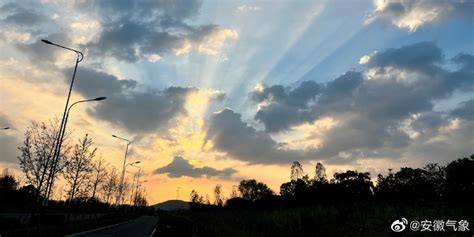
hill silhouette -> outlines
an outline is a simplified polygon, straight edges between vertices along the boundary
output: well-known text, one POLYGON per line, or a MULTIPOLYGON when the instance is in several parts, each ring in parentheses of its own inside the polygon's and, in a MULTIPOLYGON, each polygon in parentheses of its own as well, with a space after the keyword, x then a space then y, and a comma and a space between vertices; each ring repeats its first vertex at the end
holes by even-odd
POLYGON ((186 210, 190 209, 190 203, 185 201, 179 200, 170 200, 163 202, 152 205, 153 209, 156 210, 172 211, 177 210, 186 210))

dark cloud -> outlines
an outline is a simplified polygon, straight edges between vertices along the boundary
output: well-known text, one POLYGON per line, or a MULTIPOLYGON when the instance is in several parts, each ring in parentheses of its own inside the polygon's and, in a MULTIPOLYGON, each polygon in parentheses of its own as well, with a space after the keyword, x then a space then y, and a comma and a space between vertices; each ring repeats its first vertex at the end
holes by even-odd
POLYGON ((89 1, 82 1, 74 3, 80 8, 92 10, 97 12, 97 14, 102 14, 102 17, 111 19, 124 17, 126 16, 132 18, 144 18, 150 20, 154 20, 154 17, 160 16, 166 19, 184 20, 197 15, 202 4, 202 0, 178 0, 174 1, 158 0, 159 1, 145 0, 132 1, 122 0, 93 0, 89 1))
MULTIPOLYGON (((167 131, 167 128, 173 125, 177 116, 182 115, 187 115, 187 111, 184 107, 186 98, 189 94, 199 89, 192 87, 172 87, 159 91, 139 91, 134 89, 139 86, 137 82, 131 79, 121 80, 114 76, 109 74, 91 69, 78 69, 74 90, 78 92, 86 98, 94 98, 102 96, 108 97, 107 99, 96 104, 90 109, 88 109, 88 114, 117 126, 124 128, 130 132, 142 134, 153 133, 159 131, 167 131)), ((64 71, 64 77, 68 80, 71 73, 71 68, 64 71)))
POLYGON ((236 170, 232 168, 227 168, 223 170, 218 170, 207 166, 201 167, 195 167, 190 164, 184 157, 178 155, 174 157, 173 161, 167 165, 157 169, 154 172, 154 174, 163 174, 167 173, 168 177, 175 178, 179 178, 183 176, 192 177, 196 178, 205 176, 206 177, 213 177, 228 178, 236 172, 236 170))
POLYGON ((411 122, 411 126, 415 131, 420 133, 424 135, 436 135, 437 131, 438 128, 447 124, 447 119, 444 113, 440 112, 432 111, 427 111, 417 115, 413 122, 411 122))
POLYGON ((461 105, 459 106, 451 112, 451 115, 455 117, 470 121, 474 121, 474 99, 469 100, 465 101, 459 104, 461 105))
POLYGON ((308 103, 314 100, 319 91, 320 87, 316 82, 310 81, 305 81, 298 87, 294 89, 285 88, 280 85, 276 85, 270 86, 262 85, 256 90, 249 94, 250 99, 258 103, 265 102, 266 104, 257 112, 255 119, 265 124, 265 130, 268 132, 276 132, 290 128, 291 126, 299 123, 312 121, 314 119, 308 109, 308 103))
POLYGON ((269 87, 263 84, 261 87, 250 93, 249 96, 253 101, 258 102, 262 102, 268 100, 275 100, 279 101, 284 99, 286 96, 285 88, 281 85, 274 85, 269 87))
POLYGON ((472 73, 472 72, 474 69, 474 56, 472 55, 467 54, 463 53, 460 53, 453 58, 452 61, 460 65, 463 69, 468 70, 472 73))
POLYGON ((203 146, 204 148, 208 141, 212 141, 213 149, 226 153, 236 159, 247 161, 251 163, 284 163, 302 158, 302 155, 297 151, 285 148, 283 144, 279 144, 272 139, 269 135, 262 131, 258 131, 241 120, 241 115, 236 113, 229 109, 225 109, 212 115, 206 125, 206 135, 203 146))
POLYGON ((453 122, 446 126, 438 132, 437 136, 432 136, 426 139, 417 139, 413 140, 411 145, 406 150, 405 155, 408 157, 412 157, 418 159, 421 163, 434 162, 444 164, 454 159, 469 156, 470 154, 474 154, 474 150, 473 146, 474 142, 474 119, 469 120, 464 120, 453 122))
POLYGON ((413 71, 419 71, 426 72, 430 70, 435 70, 436 73, 437 66, 436 64, 443 62, 443 55, 440 49, 434 44, 430 42, 421 42, 410 45, 404 46, 400 48, 396 49, 388 49, 382 53, 378 53, 372 56, 371 57, 368 63, 368 67, 373 68, 378 68, 383 70, 389 67, 402 68, 413 71))
POLYGON ((46 21, 46 17, 42 15, 32 12, 19 12, 14 14, 10 15, 3 20, 7 23, 14 24, 15 24, 23 26, 30 26, 38 23, 46 21))
POLYGON ((46 21, 47 17, 44 15, 37 12, 33 9, 24 7, 17 3, 8 3, 0 7, 0 12, 6 12, 8 15, 1 21, 8 24, 14 24, 18 26, 25 26, 29 27, 46 21))
MULTIPOLYGON (((58 57, 65 52, 65 50, 54 46, 43 43, 39 38, 35 41, 30 43, 16 43, 16 47, 22 52, 28 55, 28 59, 32 64, 38 66, 43 68, 41 69, 47 68, 47 70, 55 71, 58 69, 56 65, 53 65, 58 57)), ((67 35, 63 34, 58 34, 54 33, 43 37, 46 39, 48 39, 62 45, 70 45, 72 41, 67 35)), ((74 65, 75 60, 70 63, 74 65)), ((75 54, 72 51, 71 54, 75 54)))
MULTIPOLYGON (((80 67, 77 71, 77 79, 74 84, 74 90, 80 93, 87 98, 93 98, 101 96, 111 96, 115 94, 123 94, 130 90, 134 89, 138 86, 138 82, 134 80, 126 79, 120 80, 114 76, 103 72, 88 68, 80 67)), ((73 73, 73 68, 69 68, 64 70, 64 78, 66 79, 66 83, 70 83, 71 78, 70 77, 73 73)))
POLYGON ((102 31, 90 42, 85 45, 94 56, 111 56, 123 61, 134 62, 144 59, 151 55, 159 55, 161 56, 177 52, 187 47, 205 42, 209 37, 223 30, 220 26, 211 24, 209 25, 192 25, 188 24, 189 20, 198 15, 202 2, 196 0, 188 1, 159 1, 143 0, 141 1, 89 1, 77 4, 79 8, 93 12, 102 21, 102 31))
POLYGON ((170 126, 174 125, 174 119, 179 115, 187 115, 187 111, 184 107, 186 96, 193 91, 198 90, 194 88, 171 87, 162 91, 154 92, 131 92, 127 94, 113 94, 104 101, 98 104, 88 111, 91 115, 126 129, 130 132, 141 133, 151 133, 159 131, 166 131, 170 126))
POLYGON ((452 1, 432 0, 419 0, 415 1, 409 0, 403 0, 401 1, 375 1, 375 10, 366 18, 370 21, 378 17, 380 17, 391 22, 401 28, 407 28, 412 31, 416 30, 417 28, 429 23, 438 22, 446 19, 460 17, 464 17, 472 22, 474 9, 474 2, 467 0, 452 1), (428 11, 431 14, 427 14, 428 11))
MULTIPOLYGON (((425 140, 437 135, 440 127, 446 125, 450 117, 433 109, 436 100, 448 98, 457 90, 471 93, 474 89, 473 55, 459 54, 450 61, 460 66, 451 72, 442 66, 445 61, 441 50, 432 43, 423 42, 371 55, 366 72, 347 72, 334 80, 324 84, 316 84, 311 88, 306 82, 294 90, 279 85, 265 86, 250 93, 250 100, 260 103, 255 119, 263 123, 267 132, 280 132, 288 130, 293 126, 312 122, 322 117, 333 117, 339 122, 322 136, 323 143, 320 148, 309 151, 310 157, 330 159, 341 159, 346 157, 399 156, 406 147, 410 146, 415 138, 410 137, 409 132, 418 132, 416 139, 425 140), (296 91, 301 88, 307 89, 297 103, 289 104, 296 91)), ((472 102, 468 101, 450 114, 454 116, 470 118, 472 102)))

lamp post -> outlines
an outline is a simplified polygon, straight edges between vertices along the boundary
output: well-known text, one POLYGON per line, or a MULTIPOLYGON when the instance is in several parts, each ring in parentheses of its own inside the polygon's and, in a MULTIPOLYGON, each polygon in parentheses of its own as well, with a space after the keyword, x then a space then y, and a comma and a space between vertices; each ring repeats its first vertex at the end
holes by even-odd
MULTIPOLYGON (((138 173, 137 171, 136 177, 137 181, 136 182, 137 184, 135 192, 135 196, 134 194, 135 197, 134 204, 137 196, 137 194, 140 182, 141 171, 141 167, 135 165, 131 165, 133 166, 137 168, 138 168, 138 173)), ((132 200, 133 198, 133 185, 132 187, 132 200)))
POLYGON ((128 165, 132 166, 136 168, 138 168, 138 172, 134 173, 134 177, 132 181, 131 194, 130 205, 132 205, 133 199, 135 180, 135 178, 138 186, 139 176, 140 178, 141 167, 140 167, 135 164, 140 164, 140 161, 136 161, 138 162, 129 163, 128 165))
POLYGON ((106 97, 96 97, 98 98, 83 100, 74 102, 68 109, 67 111, 65 120, 63 130, 61 134, 60 140, 59 147, 61 147, 63 141, 66 128, 67 123, 69 116, 70 111, 73 106, 80 103, 96 101, 101 101, 106 99, 106 97))
MULTIPOLYGON (((145 183, 149 180, 145 180, 141 182, 139 182, 138 181, 137 186, 135 194, 135 205, 137 205, 137 202, 136 202, 138 198, 138 193, 139 191, 142 192, 139 190, 142 185, 142 183, 145 183)), ((142 204, 141 202, 140 204, 142 204)), ((145 195, 146 197, 146 194, 145 195)))
MULTIPOLYGON (((127 143, 125 151, 124 159, 123 164, 122 172, 120 180, 119 191, 117 197, 116 202, 118 205, 122 204, 123 198, 123 193, 124 179, 126 167, 126 162, 128 151, 129 146, 131 143, 131 141, 127 139, 114 135, 112 135, 112 137, 120 139, 126 141, 127 143)), ((138 160, 137 162, 139 162, 138 160)))
MULTIPOLYGON (((90 102, 97 101, 101 101, 106 99, 106 97, 98 97, 96 98, 90 99, 77 101, 70 105, 68 109, 67 108, 66 116, 65 116, 63 128, 60 134, 59 135, 59 141, 58 146, 61 147, 63 142, 64 136, 66 129, 67 123, 69 116, 69 114, 73 106, 80 103, 90 102)), ((49 197, 51 193, 52 188, 54 181, 54 179, 53 177, 50 182, 52 182, 47 186, 45 203, 42 205, 47 206, 49 197)), ((55 173, 52 173, 52 176, 54 177, 55 173)), ((56 172, 54 167, 54 169, 53 172, 56 172)), ((60 148, 59 147, 58 154, 60 150, 60 148)))
POLYGON ((46 194, 46 202, 43 204, 47 205, 47 201, 49 197, 52 187, 53 183, 60 152, 60 146, 59 146, 61 134, 62 134, 64 129, 66 116, 70 98, 73 86, 78 65, 83 59, 84 57, 83 53, 77 50, 57 44, 47 40, 43 39, 41 41, 47 44, 71 51, 76 53, 77 55, 76 61, 68 94, 63 114, 59 130, 56 138, 54 150, 52 158, 52 163, 51 167, 47 181, 46 194))

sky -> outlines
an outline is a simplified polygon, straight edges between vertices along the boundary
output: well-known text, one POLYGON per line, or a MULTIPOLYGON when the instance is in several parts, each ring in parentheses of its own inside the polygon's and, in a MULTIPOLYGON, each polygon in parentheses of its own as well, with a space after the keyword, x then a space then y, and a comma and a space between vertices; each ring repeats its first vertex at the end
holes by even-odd
MULTIPOLYGON (((83 51, 85 56, 78 68, 71 101, 107 96, 105 101, 76 105, 67 124, 73 141, 89 133, 102 157, 120 170, 126 144, 110 135, 114 134, 132 140, 128 161, 141 161, 148 201, 154 203, 172 199, 188 200, 191 189, 212 196, 214 186, 220 183, 226 196, 240 180, 253 178, 265 183, 278 194, 280 184, 289 180, 291 163, 298 160, 311 178, 317 161, 325 164, 329 177, 334 172, 350 169, 370 172, 372 176, 405 166, 420 167, 430 162, 442 164, 474 154, 474 1, 445 1, 429 0, 407 1, 341 1, 211 1, 189 0, 168 1, 84 0, 40 0, 36 1, 0 1, 0 126, 10 126, 0 136, 0 166, 20 173, 17 158, 24 133, 32 121, 45 122, 61 116, 73 70, 76 54, 42 43, 40 38, 83 51)), ((60 181, 55 195, 66 186, 60 181)))

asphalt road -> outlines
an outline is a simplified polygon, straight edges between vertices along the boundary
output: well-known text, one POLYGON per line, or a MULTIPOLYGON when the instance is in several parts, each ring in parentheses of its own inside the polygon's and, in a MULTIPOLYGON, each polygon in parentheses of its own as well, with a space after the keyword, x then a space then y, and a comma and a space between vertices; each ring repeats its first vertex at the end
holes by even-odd
POLYGON ((125 237, 129 236, 136 237, 150 237, 157 225, 159 217, 155 216, 145 216, 126 223, 113 226, 109 228, 106 228, 95 231, 80 234, 70 235, 76 237, 76 236, 85 237, 125 237))

